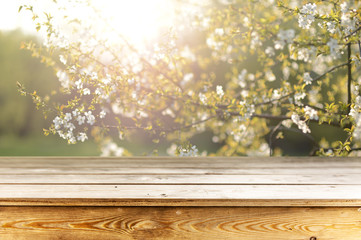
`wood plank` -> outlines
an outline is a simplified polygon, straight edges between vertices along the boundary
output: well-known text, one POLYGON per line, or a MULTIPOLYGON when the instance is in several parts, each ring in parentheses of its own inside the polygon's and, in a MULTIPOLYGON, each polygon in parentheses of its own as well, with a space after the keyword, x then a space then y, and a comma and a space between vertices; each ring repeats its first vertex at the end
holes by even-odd
MULTIPOLYGON (((174 162, 176 163, 168 162, 120 162, 116 161, 114 162, 110 161, 100 162, 92 162, 88 163, 84 162, 79 162, 75 160, 70 163, 66 163, 52 162, 50 159, 49 162, 34 162, 36 163, 26 162, 24 163, 15 161, 12 163, 0 163, 0 168, 16 168, 20 166, 24 168, 37 168, 42 167, 51 168, 55 168, 59 167, 64 168, 71 168, 90 167, 95 168, 99 167, 108 168, 114 167, 119 168, 148 168, 152 169, 159 168, 227 168, 299 168, 314 168, 323 169, 327 164, 316 162, 318 163, 263 163, 265 164, 250 163, 234 162, 236 163, 228 162, 224 163, 220 162, 211 163, 193 162, 174 162)), ((327 168, 361 168, 361 164, 359 164, 352 162, 340 162, 327 165, 327 168)))
POLYGON ((14 158, 0 157, 0 168, 19 167, 78 167, 115 167, 136 168, 140 167, 159 168, 157 167, 176 168, 180 167, 184 168, 188 167, 197 168, 261 168, 298 168, 302 167, 311 168, 324 168, 326 165, 328 168, 339 167, 345 168, 348 167, 357 168, 361 167, 361 160, 358 158, 302 158, 246 158, 190 158, 101 158, 68 158, 36 157, 31 158, 27 157, 23 158, 14 158))
POLYGON ((11 240, 46 239, 67 239, 88 240, 109 239, 139 240, 150 239, 161 240, 165 239, 220 240, 218 239, 237 240, 273 239, 282 240, 307 240, 311 239, 330 240, 355 240, 360 238, 361 226, 361 214, 358 208, 259 208, 215 207, 211 208, 193 207, 129 207, 59 207, 55 208, 47 207, 0 207, 0 231, 1 239, 11 240))
POLYGON ((141 199, 121 198, 123 199, 101 198, 98 199, 94 198, 91 199, 77 198, 0 198, 0 206, 48 206, 57 207, 61 206, 92 207, 96 206, 103 207, 105 206, 110 207, 125 207, 123 206, 132 207, 153 207, 158 206, 165 207, 245 207, 357 207, 361 207, 361 199, 141 199))
POLYGON ((229 162, 235 161, 252 162, 276 162, 280 163, 293 162, 333 162, 352 161, 359 162, 361 158, 357 157, 299 157, 295 156, 289 157, 285 156, 279 157, 244 157, 240 156, 236 157, 224 157, 220 156, 210 157, 180 157, 158 156, 144 156, 122 157, 110 157, 88 156, 79 156, 73 157, 65 156, 61 157, 55 156, 23 156, 19 157, 13 156, 0 156, 1 161, 8 161, 10 162, 14 160, 29 161, 40 161, 44 159, 50 159, 53 161, 64 161, 78 159, 76 160, 93 161, 101 161, 108 160, 123 161, 127 162, 131 160, 132 161, 161 161, 170 162, 187 161, 192 162, 196 161, 203 162, 212 162, 216 161, 229 162))
POLYGON ((101 174, 117 174, 140 175, 146 175, 153 174, 158 175, 162 174, 169 175, 187 175, 191 174, 196 175, 233 175, 237 174, 252 175, 263 175, 267 174, 288 175, 296 174, 307 175, 318 175, 341 174, 361 174, 361 168, 325 168, 321 169, 315 168, 135 168, 101 167, 97 168, 81 167, 55 167, 51 168, 41 167, 30 168, 18 167, 14 167, 12 168, 0 168, 0 175, 27 174, 31 175, 38 174, 44 175, 45 174, 87 174, 85 175, 94 174, 98 175, 101 174))
POLYGON ((361 185, 197 185, 174 185, 170 186, 166 185, 0 185, 0 199, 38 198, 91 198, 120 199, 124 198, 145 199, 246 199, 308 199, 312 200, 319 199, 361 199, 361 185))
POLYGON ((69 184, 86 184, 90 185, 95 184, 109 184, 118 185, 131 184, 135 185, 139 184, 154 185, 170 184, 177 185, 185 185, 189 184, 196 185, 200 185, 209 184, 214 185, 218 184, 222 185, 251 184, 259 184, 264 185, 268 184, 277 185, 293 185, 297 184, 324 185, 357 185, 361 184, 361 174, 343 175, 270 175, 187 175, 97 175, 91 174, 89 175, 66 175, 66 177, 63 175, 1 175, 0 184, 59 184, 64 185, 69 184))

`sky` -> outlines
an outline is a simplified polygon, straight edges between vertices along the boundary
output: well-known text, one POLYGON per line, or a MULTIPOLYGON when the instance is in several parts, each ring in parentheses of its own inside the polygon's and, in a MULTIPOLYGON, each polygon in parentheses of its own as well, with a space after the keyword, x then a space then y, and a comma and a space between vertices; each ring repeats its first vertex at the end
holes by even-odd
POLYGON ((0 0, 0 29, 3 30, 13 30, 17 28, 21 28, 26 32, 30 33, 34 33, 34 28, 33 24, 31 20, 31 17, 27 12, 23 11, 19 13, 18 12, 19 7, 23 2, 24 4, 24 0, 0 0))
MULTIPOLYGON (((104 14, 111 17, 114 24, 114 29, 120 32, 124 35, 131 38, 138 39, 154 35, 155 30, 161 26, 167 24, 172 17, 171 5, 172 1, 170 0, 93 0, 94 7, 101 8, 104 14)), ((54 13, 57 11, 50 11, 53 6, 51 0, 0 0, 0 31, 8 31, 20 28, 26 33, 35 34, 37 33, 29 11, 23 10, 19 13, 19 7, 23 4, 32 4, 35 9, 41 8, 43 12, 44 10, 54 13)), ((76 9, 76 13, 80 18, 85 14, 76 9)), ((66 1, 58 1, 62 3, 66 1)), ((68 10, 72 11, 72 7, 68 10)))

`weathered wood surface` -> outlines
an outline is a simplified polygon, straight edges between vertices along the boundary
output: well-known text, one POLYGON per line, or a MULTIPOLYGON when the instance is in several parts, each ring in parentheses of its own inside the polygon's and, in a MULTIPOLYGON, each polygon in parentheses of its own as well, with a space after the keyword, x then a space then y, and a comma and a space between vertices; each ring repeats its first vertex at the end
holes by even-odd
POLYGON ((213 207, 206 208, 194 207, 56 207, 0 207, 0 239, 12 240, 45 239, 53 240, 58 239, 96 240, 100 239, 145 240, 151 239, 164 240, 174 239, 179 240, 189 239, 196 240, 220 240, 224 239, 231 240, 259 240, 263 239, 276 240, 359 240, 361 235, 361 213, 358 208, 275 208, 213 207))
POLYGON ((361 240, 361 161, 357 158, 185 158, 85 158, 1 157, 0 162, 0 239, 40 239, 126 239, 207 239, 211 240, 228 239, 257 240, 262 239, 283 240, 361 240))
POLYGON ((254 206, 254 200, 266 200, 258 202, 259 206, 307 206, 359 206, 361 201, 361 161, 357 158, 223 158, 170 158, 166 157, 152 158, 104 158, 92 157, 88 158, 40 157, 1 157, 0 162, 0 205, 57 205, 56 199, 62 199, 63 204, 67 198, 69 205, 95 204, 99 206, 129 206, 128 201, 132 199, 141 206, 145 204, 156 206, 161 206, 159 200, 166 206, 219 206, 254 206))
POLYGON ((84 198, 89 199, 96 198, 98 199, 103 198, 115 199, 119 198, 138 199, 221 199, 225 200, 230 199, 311 199, 361 199, 360 186, 356 185, 259 185, 166 185, 85 185, 0 185, 0 196, 3 198, 40 198, 44 199, 53 198, 84 198))
POLYGON ((304 175, 300 174, 290 175, 281 175, 277 174, 263 175, 224 175, 220 176, 208 175, 196 175, 197 181, 195 181, 195 175, 185 175, 181 174, 177 175, 151 175, 147 174, 141 175, 124 175, 114 174, 110 175, 78 174, 67 174, 66 176, 59 174, 44 174, 40 175, 30 174, 23 175, 15 174, 10 175, 0 175, 0 185, 26 184, 79 185, 85 184, 90 185, 95 185, 99 184, 106 185, 114 185, 118 184, 127 185, 206 185, 287 185, 302 185, 306 184, 311 185, 360 185, 361 179, 361 175, 357 174, 342 174, 320 175, 304 175))

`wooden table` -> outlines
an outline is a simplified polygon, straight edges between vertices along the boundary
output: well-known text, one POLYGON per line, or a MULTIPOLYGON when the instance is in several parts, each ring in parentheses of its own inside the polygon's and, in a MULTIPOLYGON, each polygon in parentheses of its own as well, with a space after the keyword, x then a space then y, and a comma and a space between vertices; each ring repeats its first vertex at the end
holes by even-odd
POLYGON ((33 239, 74 239, 78 240, 129 239, 145 240, 150 239, 194 239, 204 240, 239 239, 306 240, 361 240, 361 161, 356 158, 249 158, 176 158, 159 157, 155 158, 52 158, 31 157, 23 158, 1 157, 0 162, 0 239, 28 240, 33 239))

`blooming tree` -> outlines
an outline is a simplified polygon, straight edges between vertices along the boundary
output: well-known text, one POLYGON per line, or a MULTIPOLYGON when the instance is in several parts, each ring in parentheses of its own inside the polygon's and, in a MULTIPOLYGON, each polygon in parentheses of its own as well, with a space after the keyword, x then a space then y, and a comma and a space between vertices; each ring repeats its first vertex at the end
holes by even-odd
MULTIPOLYGON (((58 135, 69 143, 83 142, 92 136, 102 145, 104 155, 120 155, 129 153, 114 143, 115 138, 127 139, 136 130, 146 131, 156 141, 164 138, 173 143, 168 153, 186 156, 196 156, 199 150, 188 141, 193 136, 207 131, 212 133, 214 141, 223 145, 216 154, 229 156, 236 155, 273 154, 275 141, 292 132, 308 138, 314 145, 309 155, 345 155, 357 153, 361 146, 361 133, 360 58, 361 4, 357 1, 332 0, 328 1, 275 0, 261 1, 254 0, 172 1, 172 18, 167 21, 168 27, 160 30, 158 36, 140 44, 116 30, 112 20, 91 2, 82 0, 56 2, 57 11, 46 13, 27 4, 20 8, 31 12, 38 31, 44 36, 42 44, 26 43, 22 46, 32 51, 33 55, 53 68, 59 81, 59 88, 48 96, 38 96, 36 92, 32 93, 19 83, 20 92, 30 94, 37 105, 45 114, 53 119, 53 124, 44 132, 58 135), (334 142, 317 135, 317 129, 326 126, 339 129, 345 133, 334 142), (61 102, 52 101, 54 95, 63 95, 61 102)), ((128 19, 130 24, 138 19, 128 19)), ((132 29, 139 32, 144 29, 132 29)))

